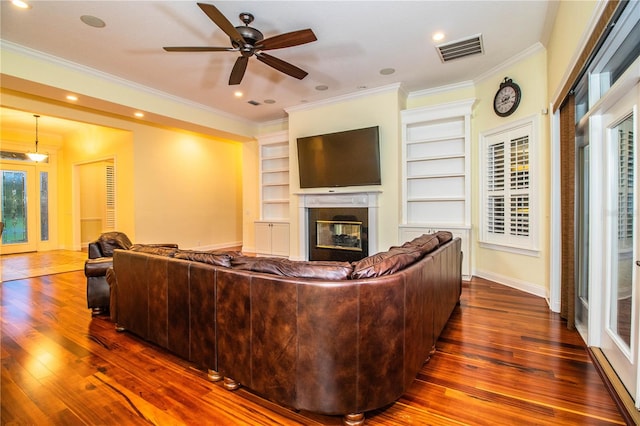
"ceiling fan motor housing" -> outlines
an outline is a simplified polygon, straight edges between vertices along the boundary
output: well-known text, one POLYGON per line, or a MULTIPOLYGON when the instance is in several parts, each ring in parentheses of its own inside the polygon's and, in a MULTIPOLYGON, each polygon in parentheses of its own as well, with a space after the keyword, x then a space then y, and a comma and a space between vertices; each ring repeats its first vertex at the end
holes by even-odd
MULTIPOLYGON (((235 27, 244 39, 246 43, 252 46, 256 46, 256 43, 264 39, 263 34, 258 30, 254 28, 247 26, 239 26, 235 27)), ((231 41, 232 45, 236 48, 240 48, 245 46, 239 46, 232 38, 231 41)))

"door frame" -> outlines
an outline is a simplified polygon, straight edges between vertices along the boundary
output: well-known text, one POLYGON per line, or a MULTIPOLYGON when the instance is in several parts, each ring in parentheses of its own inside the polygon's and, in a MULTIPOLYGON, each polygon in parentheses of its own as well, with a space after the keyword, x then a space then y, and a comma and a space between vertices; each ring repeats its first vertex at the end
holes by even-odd
MULTIPOLYGON (((609 301, 606 297, 609 274, 607 263, 603 253, 607 251, 608 221, 606 215, 610 190, 606 187, 607 183, 605 177, 609 170, 606 163, 609 159, 609 138, 604 136, 608 127, 629 113, 628 107, 625 113, 621 112, 614 118, 605 120, 606 113, 615 109, 616 105, 627 101, 627 97, 635 97, 633 110, 636 128, 635 137, 636 151, 638 146, 638 106, 640 102, 640 59, 639 57, 614 86, 594 105, 583 119, 590 119, 590 147, 591 151, 590 174, 590 216, 590 261, 589 295, 590 293, 588 328, 586 339, 587 345, 602 350, 605 327, 608 320, 608 309, 609 301)), ((640 370, 637 365, 639 343, 637 337, 631 341, 633 358, 631 362, 635 365, 635 407, 640 409, 640 370)), ((635 305, 632 310, 635 314, 632 319, 632 334, 638 334, 638 296, 637 277, 633 297, 635 305)), ((634 230, 634 245, 638 251, 638 226, 634 230)), ((638 187, 634 192, 636 207, 638 204, 638 187)), ((637 266, 633 266, 635 275, 638 276, 637 266)), ((638 164, 635 164, 635 172, 638 173, 638 164)), ((608 364, 613 368, 609 360, 605 358, 608 364)), ((639 152, 635 152, 636 162, 639 152)))
MULTIPOLYGON (((80 167, 91 164, 103 162, 112 162, 115 170, 114 178, 116 183, 115 187, 117 188, 117 165, 116 156, 106 156, 80 162, 73 163, 71 173, 71 185, 72 213, 71 217, 72 226, 71 233, 73 250, 82 250, 81 231, 81 194, 80 167)), ((116 208, 116 224, 117 222, 117 206, 116 208)), ((117 205, 117 191, 116 193, 116 207, 117 205)))

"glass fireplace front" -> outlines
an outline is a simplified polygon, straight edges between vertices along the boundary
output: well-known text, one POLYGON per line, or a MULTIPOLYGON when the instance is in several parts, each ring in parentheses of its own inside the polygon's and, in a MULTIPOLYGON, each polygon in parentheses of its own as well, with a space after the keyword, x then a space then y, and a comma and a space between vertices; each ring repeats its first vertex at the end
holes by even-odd
POLYGON ((322 220, 316 220, 316 247, 340 250, 357 251, 362 251, 362 222, 356 221, 344 221, 322 220))

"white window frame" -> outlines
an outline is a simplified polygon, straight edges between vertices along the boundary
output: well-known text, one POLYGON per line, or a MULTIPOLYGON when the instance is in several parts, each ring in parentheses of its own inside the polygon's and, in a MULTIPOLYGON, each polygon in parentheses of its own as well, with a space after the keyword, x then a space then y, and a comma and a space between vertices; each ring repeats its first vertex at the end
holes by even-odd
POLYGON ((533 256, 539 256, 539 236, 540 232, 539 221, 540 204, 538 195, 539 167, 539 120, 537 116, 532 116, 491 130, 480 134, 480 186, 479 191, 481 195, 479 241, 481 247, 533 256), (522 188, 512 187, 512 182, 517 182, 517 175, 512 176, 510 172, 511 142, 524 137, 528 137, 528 188, 522 188), (504 143, 503 189, 488 188, 491 183, 489 178, 490 166, 488 162, 490 148, 500 143, 504 143), (526 226, 522 227, 512 220, 510 213, 515 206, 511 201, 515 197, 528 197, 528 230, 527 235, 513 235, 511 229, 527 230, 526 226), (504 233, 492 232, 491 227, 496 223, 490 223, 489 206, 490 197, 504 196, 504 233))

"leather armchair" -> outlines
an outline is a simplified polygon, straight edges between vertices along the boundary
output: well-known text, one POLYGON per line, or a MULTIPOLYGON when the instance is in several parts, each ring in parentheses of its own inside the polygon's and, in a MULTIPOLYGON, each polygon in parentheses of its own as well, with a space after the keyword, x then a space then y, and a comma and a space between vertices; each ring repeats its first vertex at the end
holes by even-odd
POLYGON ((97 315, 109 313, 110 299, 110 287, 106 279, 107 271, 113 265, 113 251, 116 249, 122 249, 129 250, 133 245, 127 235, 121 232, 115 231, 101 234, 96 240, 89 243, 88 248, 88 258, 85 262, 85 266, 84 271, 87 278, 87 305, 92 311, 92 315, 97 315))
MULTIPOLYGON (((130 250, 143 245, 134 245, 125 233, 114 231, 101 234, 97 240, 89 243, 88 248, 88 258, 85 262, 85 266, 84 271, 87 278, 87 305, 92 311, 92 315, 100 315, 110 313, 111 302, 112 298, 112 283, 116 282, 112 267, 113 265, 113 254, 115 249, 130 250)), ((157 244, 144 244, 145 247, 164 248, 178 248, 178 244, 168 243, 159 243, 157 244)))

